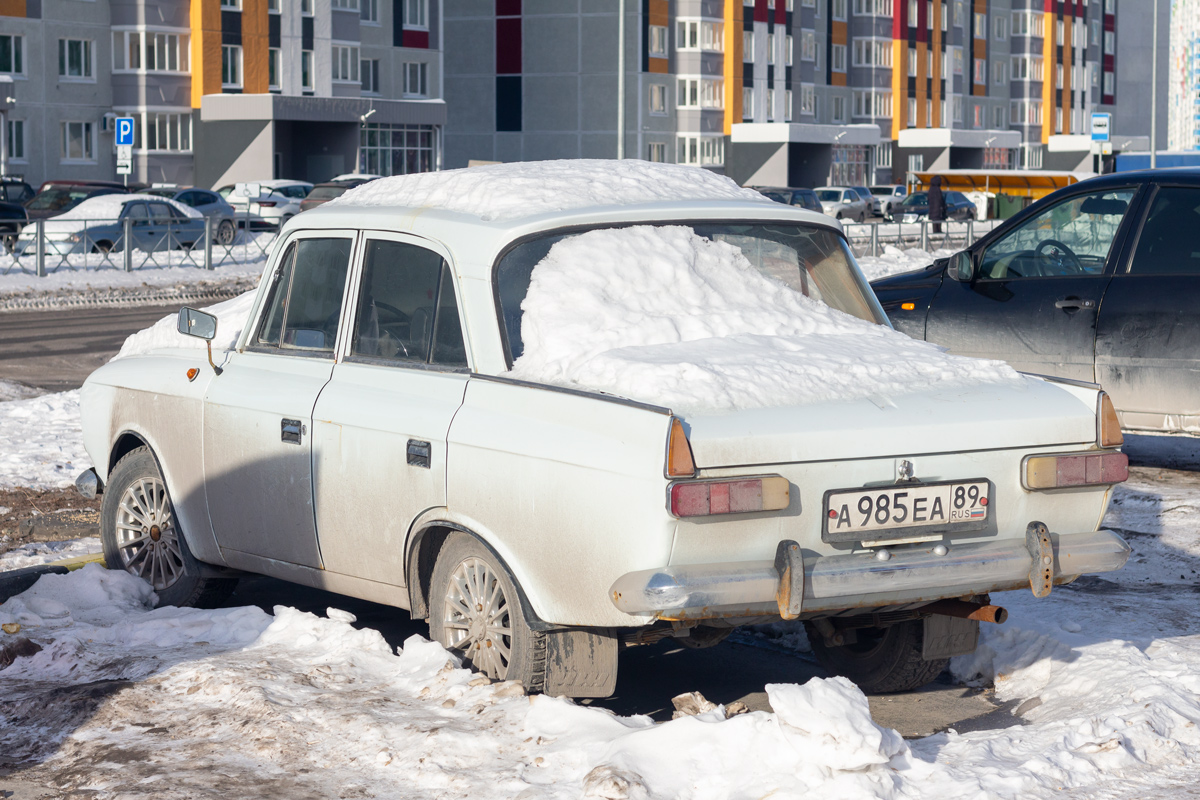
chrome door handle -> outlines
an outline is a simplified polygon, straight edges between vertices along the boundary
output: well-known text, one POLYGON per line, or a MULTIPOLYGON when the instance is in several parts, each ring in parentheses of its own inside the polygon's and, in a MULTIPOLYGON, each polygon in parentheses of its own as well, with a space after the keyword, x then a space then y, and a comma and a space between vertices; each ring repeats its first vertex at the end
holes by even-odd
POLYGON ((299 420, 285 419, 281 419, 281 441, 299 445, 306 427, 299 420))
POLYGON ((1093 308, 1095 304, 1093 300, 1087 299, 1082 299, 1075 297, 1069 297, 1055 301, 1055 307, 1059 309, 1088 309, 1093 308))

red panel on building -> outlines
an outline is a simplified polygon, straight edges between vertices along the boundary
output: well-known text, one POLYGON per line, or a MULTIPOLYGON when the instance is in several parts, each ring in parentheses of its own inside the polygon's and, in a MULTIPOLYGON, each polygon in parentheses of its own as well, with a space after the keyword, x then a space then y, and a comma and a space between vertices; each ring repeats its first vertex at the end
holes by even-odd
POLYGON ((893 39, 902 39, 906 38, 907 17, 907 4, 902 0, 894 0, 893 5, 893 28, 892 33, 893 39))
POLYGON ((518 16, 522 14, 521 5, 521 0, 496 0, 496 16, 518 16))
POLYGON ((787 10, 785 0, 774 0, 775 4, 775 17, 774 22, 778 25, 785 25, 787 20, 787 10))
POLYGON ((754 9, 754 20, 757 22, 764 22, 768 21, 769 17, 768 0, 755 0, 754 9))
POLYGON ((427 31, 404 29, 402 39, 402 47, 429 49, 429 32, 427 31))
POLYGON ((504 18, 496 20, 496 71, 497 75, 510 74, 520 74, 522 70, 522 27, 520 18, 504 18))

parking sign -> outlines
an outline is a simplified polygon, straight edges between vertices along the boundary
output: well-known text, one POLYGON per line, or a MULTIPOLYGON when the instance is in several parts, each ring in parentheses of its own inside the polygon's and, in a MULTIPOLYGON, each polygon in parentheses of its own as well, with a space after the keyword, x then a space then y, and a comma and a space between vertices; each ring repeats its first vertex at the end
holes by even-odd
POLYGON ((134 118, 130 117, 118 117, 116 120, 116 145, 120 146, 125 145, 132 146, 134 143, 134 118))

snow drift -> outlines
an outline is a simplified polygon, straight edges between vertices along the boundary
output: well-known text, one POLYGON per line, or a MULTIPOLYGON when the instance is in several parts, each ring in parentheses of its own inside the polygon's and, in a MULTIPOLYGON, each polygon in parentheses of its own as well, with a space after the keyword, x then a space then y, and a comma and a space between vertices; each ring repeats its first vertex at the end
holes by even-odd
POLYGON ((512 367, 514 378, 604 391, 685 411, 715 411, 800 404, 941 389, 969 384, 1019 382, 1018 374, 1002 362, 950 356, 938 347, 837 311, 757 271, 734 245, 706 240, 686 227, 641 227, 595 230, 557 242, 533 271, 520 325, 525 351, 512 367))

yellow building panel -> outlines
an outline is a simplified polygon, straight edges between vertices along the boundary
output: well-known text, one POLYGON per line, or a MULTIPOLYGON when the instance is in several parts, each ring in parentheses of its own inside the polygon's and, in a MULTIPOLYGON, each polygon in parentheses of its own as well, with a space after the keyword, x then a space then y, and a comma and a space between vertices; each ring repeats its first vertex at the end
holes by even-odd
POLYGON ((669 27, 669 4, 668 0, 649 0, 648 21, 649 25, 669 27))
MULTIPOLYGON (((731 124, 742 122, 743 116, 742 98, 743 68, 743 26, 742 13, 743 3, 739 0, 725 0, 723 12, 724 24, 724 50, 723 67, 724 89, 724 107, 723 130, 725 135, 731 135, 731 124)), ((664 59, 664 72, 666 63, 664 59)))
POLYGON ((1070 100, 1072 91, 1071 72, 1073 63, 1072 58, 1073 48, 1069 45, 1072 41, 1072 17, 1064 17, 1064 33, 1063 64, 1062 68, 1063 74, 1062 96, 1063 100, 1063 128, 1062 133, 1066 134, 1077 133, 1071 129, 1071 115, 1069 111, 1071 104, 1070 100))
POLYGON ((907 124, 907 66, 906 61, 907 55, 906 42, 898 38, 893 40, 892 77, 893 109, 892 114, 892 139, 897 140, 900 132, 907 124))
POLYGON ((248 94, 264 94, 268 92, 269 84, 269 45, 267 0, 243 0, 242 20, 243 74, 243 91, 248 94))
POLYGON ((191 4, 190 15, 191 43, 191 67, 192 107, 198 109, 201 105, 201 98, 206 94, 216 94, 221 92, 221 21, 219 4, 214 0, 207 2, 197 0, 191 4))
POLYGON ((0 16, 18 17, 23 18, 27 16, 26 0, 0 0, 0 16))
POLYGON ((1044 16, 1043 85, 1042 110, 1042 143, 1047 145, 1054 128, 1056 52, 1055 17, 1054 12, 1046 12, 1044 16))

